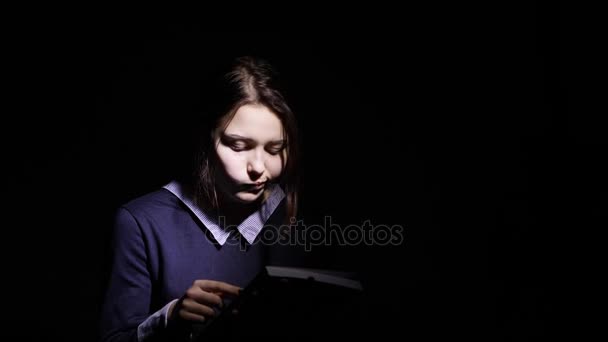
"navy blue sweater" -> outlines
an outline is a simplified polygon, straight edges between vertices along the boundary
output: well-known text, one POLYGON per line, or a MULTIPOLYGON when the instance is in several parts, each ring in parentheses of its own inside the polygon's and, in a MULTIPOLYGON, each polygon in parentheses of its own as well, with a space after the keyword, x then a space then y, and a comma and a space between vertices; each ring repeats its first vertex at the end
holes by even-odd
MULTIPOLYGON (((112 269, 103 307, 100 325, 101 341, 137 341, 137 329, 140 324, 171 301, 182 296, 196 279, 220 280, 244 288, 266 264, 293 264, 301 261, 298 257, 291 258, 285 247, 272 247, 260 242, 261 233, 253 244, 248 244, 237 232, 231 235, 224 245, 220 246, 201 222, 174 194, 164 188, 124 204, 116 213, 112 251, 112 269)), ((282 202, 265 224, 279 226, 284 216, 284 203, 282 202)), ((162 331, 153 335, 162 336, 162 331)))

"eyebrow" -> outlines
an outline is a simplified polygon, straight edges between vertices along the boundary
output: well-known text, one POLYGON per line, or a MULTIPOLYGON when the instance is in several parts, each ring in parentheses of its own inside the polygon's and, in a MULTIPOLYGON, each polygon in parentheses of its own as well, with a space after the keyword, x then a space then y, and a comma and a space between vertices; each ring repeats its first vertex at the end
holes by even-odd
MULTIPOLYGON (((255 142, 253 139, 235 134, 229 134, 223 133, 224 136, 228 138, 246 141, 246 142, 250 143, 254 143, 255 142)), ((282 139, 278 140, 274 140, 269 143, 273 144, 282 144, 286 142, 286 140, 285 139, 282 139)))

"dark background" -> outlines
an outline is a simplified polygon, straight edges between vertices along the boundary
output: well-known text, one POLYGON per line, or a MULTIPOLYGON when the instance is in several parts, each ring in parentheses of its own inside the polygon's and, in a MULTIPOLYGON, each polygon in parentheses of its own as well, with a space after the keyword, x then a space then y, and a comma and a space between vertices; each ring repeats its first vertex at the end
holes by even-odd
POLYGON ((436 8, 410 13, 404 18, 387 15, 381 27, 333 30, 216 32, 194 25, 65 23, 23 26, 11 52, 11 71, 17 75, 6 95, 16 103, 3 115, 3 148, 8 172, 4 250, 7 268, 8 335, 25 340, 94 340, 107 268, 112 212, 118 205, 167 183, 180 141, 180 129, 188 125, 190 102, 203 95, 193 91, 208 58, 239 53, 253 53, 268 58, 282 72, 288 95, 300 123, 303 155, 302 216, 310 223, 320 223, 330 214, 334 223, 403 225, 406 238, 401 246, 316 247, 316 266, 359 271, 365 283, 372 314, 367 331, 414 340, 461 337, 492 341, 533 340, 575 331, 569 317, 563 325, 561 311, 577 304, 565 296, 575 289, 563 285, 587 271, 576 261, 594 257, 595 250, 582 244, 606 217, 605 127, 599 119, 606 106, 597 102, 600 55, 592 9, 552 5, 520 5, 502 8, 436 8))

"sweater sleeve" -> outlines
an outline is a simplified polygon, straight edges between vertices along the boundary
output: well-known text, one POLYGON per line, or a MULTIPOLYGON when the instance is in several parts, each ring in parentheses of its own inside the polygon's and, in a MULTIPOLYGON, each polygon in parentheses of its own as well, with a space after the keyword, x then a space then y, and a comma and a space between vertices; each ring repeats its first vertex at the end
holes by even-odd
POLYGON ((155 335, 160 336, 165 327, 164 320, 154 319, 148 320, 151 316, 150 309, 151 305, 152 283, 148 267, 148 260, 146 248, 141 228, 131 213, 124 207, 119 209, 115 217, 112 244, 112 259, 110 277, 102 307, 100 327, 100 337, 102 342, 143 342, 147 340, 154 340, 155 335), (142 335, 138 339, 138 327, 146 321, 146 334, 142 335))

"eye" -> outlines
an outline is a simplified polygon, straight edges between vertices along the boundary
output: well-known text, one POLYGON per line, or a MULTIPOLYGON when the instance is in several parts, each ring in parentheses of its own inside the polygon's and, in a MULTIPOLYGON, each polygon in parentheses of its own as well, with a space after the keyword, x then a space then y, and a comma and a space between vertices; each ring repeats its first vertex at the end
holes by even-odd
POLYGON ((247 149, 247 144, 244 143, 246 142, 240 141, 233 141, 228 144, 231 149, 238 152, 239 151, 243 151, 247 149))
POLYGON ((272 154, 270 155, 275 155, 280 153, 281 152, 286 148, 286 144, 281 143, 279 144, 275 144, 271 145, 266 149, 268 153, 272 154))
POLYGON ((220 138, 221 143, 225 146, 226 146, 235 151, 240 152, 238 151, 243 151, 251 147, 249 142, 248 141, 244 139, 240 139, 228 136, 229 135, 222 134, 220 138))

